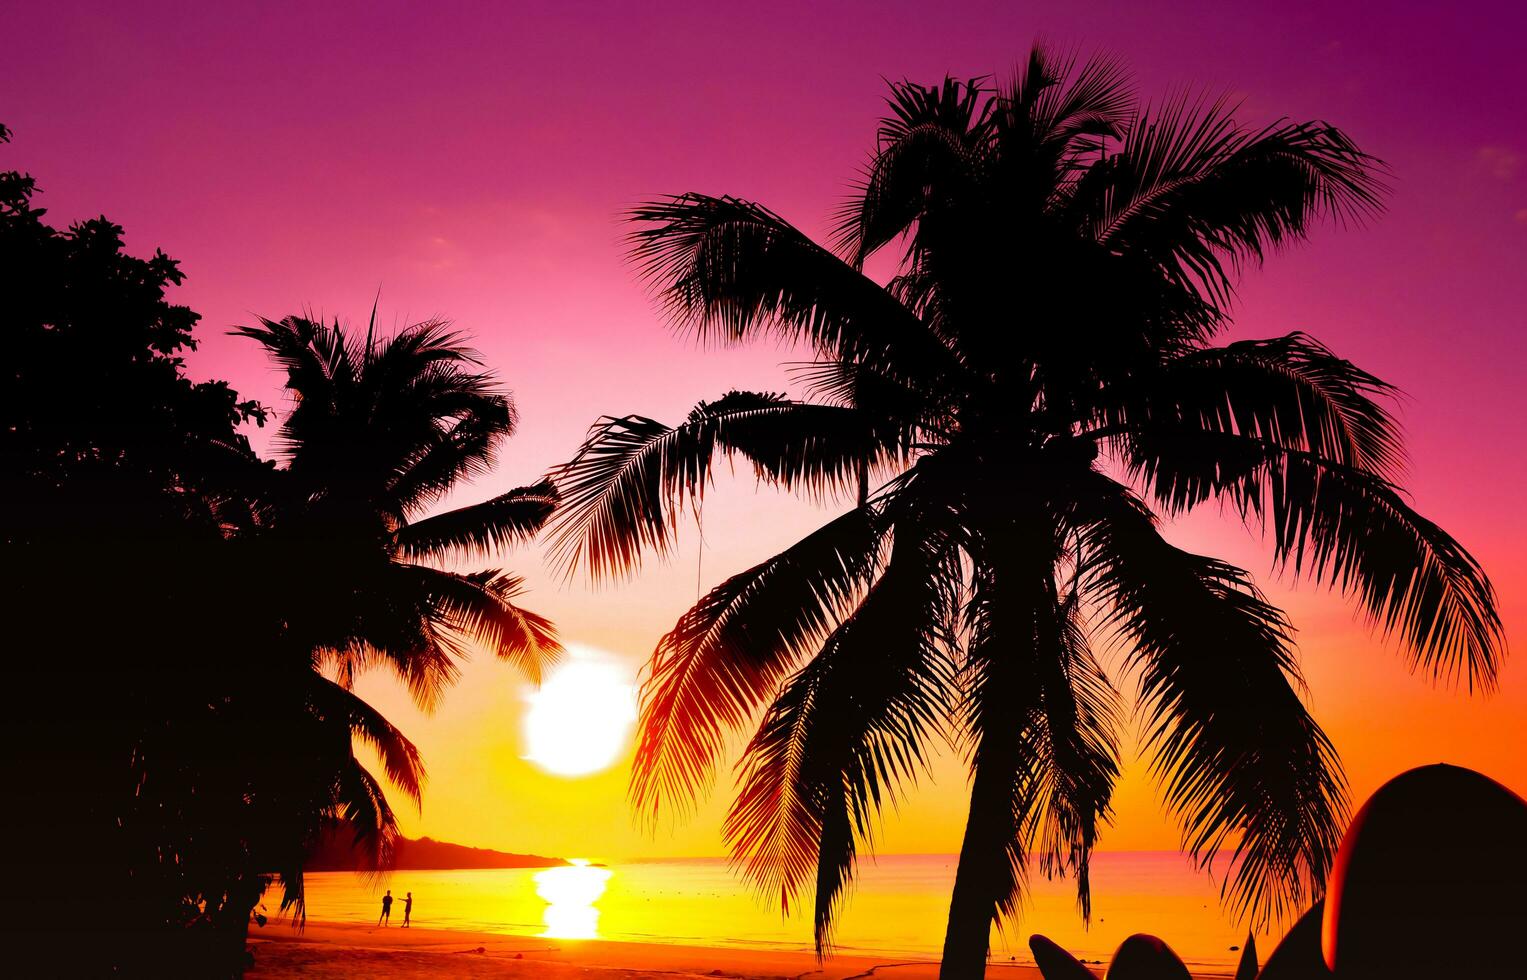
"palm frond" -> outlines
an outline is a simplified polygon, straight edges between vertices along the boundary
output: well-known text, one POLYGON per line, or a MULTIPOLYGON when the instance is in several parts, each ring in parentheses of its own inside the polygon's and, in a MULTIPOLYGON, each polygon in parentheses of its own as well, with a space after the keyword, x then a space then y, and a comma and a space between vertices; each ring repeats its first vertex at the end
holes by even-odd
POLYGON ((346 688, 317 674, 312 674, 314 706, 325 720, 336 720, 348 726, 353 735, 372 747, 381 759, 389 780, 417 804, 421 801, 426 769, 417 748, 375 708, 346 688))
POLYGON ((517 420, 511 400, 488 373, 480 369, 477 355, 464 347, 464 336, 435 320, 411 326, 381 344, 366 364, 357 398, 364 404, 372 425, 395 444, 411 447, 425 441, 431 432, 468 417, 494 422, 498 436, 512 436, 517 420))
POLYGON ((1121 60, 1105 55, 1090 56, 1077 70, 1075 56, 1062 56, 1042 45, 1035 45, 1024 71, 1016 76, 1004 99, 1007 111, 1031 120, 1031 125, 1050 143, 1070 148, 1079 137, 1117 136, 1128 122, 1136 104, 1130 85, 1130 72, 1121 60))
POLYGON ((397 843, 400 836, 395 816, 378 781, 352 756, 339 772, 335 792, 335 801, 339 817, 352 833, 354 846, 362 853, 367 869, 384 870, 391 866, 397 843))
POLYGON ((1211 431, 1235 431, 1386 477, 1404 465, 1404 454, 1398 424, 1378 398, 1394 396, 1395 388, 1337 355, 1306 334, 1295 333, 1279 339, 1240 342, 1187 355, 1173 363, 1167 372, 1179 392, 1193 390, 1179 370, 1191 377, 1209 375, 1207 398, 1202 388, 1193 393, 1201 401, 1183 405, 1186 414, 1211 431))
MULTIPOLYGON (((436 318, 416 323, 379 342, 373 342, 366 347, 366 368, 378 393, 406 391, 410 385, 447 367, 475 367, 482 363, 480 355, 469 346, 466 334, 458 330, 447 320, 436 318)), ((489 394, 493 387, 483 376, 469 369, 463 374, 483 380, 476 390, 489 394)))
POLYGON ((636 570, 646 549, 664 556, 671 546, 680 508, 704 495, 716 453, 740 454, 753 463, 759 478, 786 488, 799 487, 819 494, 857 489, 860 474, 897 450, 898 430, 887 432, 866 415, 844 407, 793 402, 779 395, 733 392, 714 402, 700 404, 682 425, 671 427, 645 417, 606 418, 594 426, 576 458, 551 473, 562 495, 563 507, 553 526, 553 557, 570 573, 583 563, 596 578, 636 570))
POLYGON ((547 619, 518 606, 512 601, 522 594, 521 577, 492 570, 458 574, 416 565, 400 566, 429 597, 434 609, 430 621, 455 634, 462 640, 481 645, 499 659, 513 663, 532 683, 538 683, 547 668, 559 661, 563 651, 554 626, 547 619))
POLYGON ((932 378, 958 369, 952 355, 914 314, 872 280, 764 207, 736 199, 689 194, 639 206, 629 217, 640 226, 632 234, 632 257, 660 294, 672 318, 705 338, 714 335, 735 343, 769 331, 786 340, 808 342, 832 356, 875 364, 892 375, 932 378))
POLYGON ((394 536, 401 554, 409 558, 442 558, 454 554, 486 555, 514 544, 530 540, 550 518, 557 506, 559 499, 555 485, 548 480, 530 486, 515 489, 484 502, 469 505, 400 526, 394 536))
POLYGON ((1077 882, 1078 906, 1085 922, 1091 920, 1090 859, 1102 826, 1110 816, 1113 791, 1119 775, 1120 696, 1092 652, 1075 591, 1058 603, 1053 647, 1037 661, 1044 751, 1040 798, 1044 816, 1038 844, 1041 870, 1048 876, 1072 876, 1077 882))
POLYGON ((791 366, 792 377, 804 384, 808 396, 827 403, 856 409, 875 422, 876 427, 888 435, 898 432, 903 433, 899 441, 904 446, 914 440, 945 439, 955 426, 953 415, 955 400, 947 389, 919 389, 910 383, 894 379, 866 365, 838 360, 803 362, 791 366))
POLYGON ((349 685, 364 671, 382 665, 392 670, 405 684, 419 708, 431 711, 459 674, 458 659, 466 654, 452 631, 434 621, 438 603, 429 588, 421 588, 421 577, 437 574, 433 569, 390 563, 356 564, 347 567, 347 586, 315 596, 293 596, 307 607, 294 610, 300 615, 293 641, 315 649, 315 666, 332 668, 342 684, 349 685))
POLYGON ((282 888, 282 896, 279 906, 280 913, 283 915, 291 913, 294 925, 300 930, 305 927, 306 920, 305 879, 301 867, 296 866, 279 871, 277 878, 282 888))
POLYGON ((1245 260, 1260 261, 1267 249, 1302 240, 1315 220, 1324 217, 1356 223, 1378 212, 1384 190, 1378 161, 1360 150, 1344 132, 1323 122, 1280 122, 1256 131, 1241 129, 1233 119, 1234 107, 1224 102, 1183 99, 1165 105, 1133 123, 1108 172, 1112 178, 1103 194, 1093 237, 1119 252, 1152 256, 1169 275, 1195 284, 1222 304, 1233 288, 1232 271, 1245 260))
POLYGON ((791 679, 768 709, 739 766, 739 790, 723 829, 740 872, 764 894, 777 895, 786 914, 804 887, 816 881, 814 931, 819 957, 830 947, 833 926, 854 867, 858 845, 871 839, 882 807, 893 802, 925 764, 925 740, 941 733, 954 679, 947 648, 952 636, 953 592, 958 582, 958 567, 936 534, 909 526, 898 538, 884 573, 859 605, 826 639, 820 651, 791 679))
POLYGON ((819 644, 852 602, 875 569, 883 530, 872 508, 862 506, 840 516, 777 555, 721 583, 696 604, 659 643, 652 656, 642 691, 640 728, 629 793, 639 813, 655 818, 663 804, 687 809, 710 784, 716 760, 725 747, 727 735, 747 722, 810 645, 819 644))
POLYGON ((353 378, 354 368, 342 338, 335 337, 336 329, 305 317, 291 316, 278 321, 260 317, 256 325, 238 326, 230 333, 251 339, 263 346, 268 354, 287 373, 286 388, 298 402, 284 421, 278 433, 278 443, 289 453, 300 449, 305 431, 312 427, 311 417, 331 418, 337 407, 338 388, 353 378))
POLYGON ((1387 635, 1398 635, 1408 647, 1412 668, 1422 668, 1452 684, 1461 678, 1469 689, 1494 690, 1506 646, 1494 588, 1476 559, 1444 530, 1412 509, 1394 484, 1352 467, 1329 465, 1306 454, 1288 453, 1270 473, 1268 520, 1280 562, 1296 576, 1303 572, 1357 597, 1373 622, 1387 635))
POLYGON ((488 415, 468 414, 460 418, 443 421, 386 453, 386 471, 377 482, 381 485, 380 502, 395 520, 406 520, 422 509, 436 502, 461 482, 485 475, 490 472, 495 461, 495 446, 507 433, 512 415, 505 405, 504 411, 488 415))
POLYGON ((1494 588, 1473 555, 1441 528, 1415 511, 1392 483, 1364 469, 1278 446, 1256 437, 1167 426, 1132 433, 1129 438, 1131 466, 1164 505, 1175 510, 1211 496, 1225 495, 1246 515, 1261 520, 1271 534, 1279 567, 1297 577, 1303 574, 1358 598, 1372 623, 1386 635, 1397 635, 1407 646, 1412 667, 1426 669, 1439 679, 1492 690, 1506 649, 1494 588))
POLYGON ((1083 531, 1083 580, 1088 598, 1108 611, 1108 622, 1128 645, 1148 712, 1146 737, 1167 804, 1182 820, 1184 848, 1208 868, 1221 850, 1233 854, 1223 887, 1234 911, 1260 923, 1297 912, 1319 897, 1345 823, 1347 800, 1345 781, 1333 746, 1305 709, 1292 685, 1299 677, 1290 628, 1281 613, 1263 599, 1245 572, 1228 564, 1179 550, 1161 538, 1144 506, 1120 488, 1105 488, 1091 500, 1093 522, 1083 531))
POLYGON ((952 195, 976 177, 983 143, 989 127, 993 98, 977 78, 963 82, 946 77, 939 86, 924 86, 909 82, 893 83, 888 101, 893 114, 882 121, 879 129, 877 147, 866 174, 853 195, 840 210, 835 246, 858 269, 870 255, 905 233, 930 206, 933 195, 952 195))
POLYGON ((1109 394, 1104 420, 1115 426, 1146 425, 1179 425, 1191 429, 1242 435, 1387 477, 1403 467, 1404 455, 1398 424, 1380 399, 1394 396, 1394 387, 1336 355, 1310 336, 1298 332, 1279 338, 1239 341, 1223 347, 1199 348, 1168 360, 1159 370, 1147 371, 1109 394))
POLYGON ((1075 56, 1061 53, 1037 44, 1010 84, 1000 90, 993 137, 997 147, 994 178, 1006 185, 1007 191, 1035 208, 1066 195, 1081 168, 1081 157, 1095 152, 1105 138, 1121 136, 1135 105, 1127 70, 1118 60, 1104 56, 1089 58, 1077 70, 1075 56))

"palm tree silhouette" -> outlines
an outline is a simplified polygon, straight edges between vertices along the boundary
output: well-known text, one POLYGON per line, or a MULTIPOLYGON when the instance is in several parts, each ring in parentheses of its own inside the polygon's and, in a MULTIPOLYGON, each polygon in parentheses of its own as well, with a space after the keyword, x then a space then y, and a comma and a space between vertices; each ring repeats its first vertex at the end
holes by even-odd
POLYGON ((342 818, 377 866, 385 866, 396 837, 396 821, 379 782, 354 758, 352 736, 373 746, 393 784, 417 803, 425 773, 413 743, 350 689, 357 674, 384 665, 402 679, 421 708, 434 708, 473 645, 482 646, 535 681, 561 653, 552 623, 516 604, 521 578, 498 570, 456 572, 439 566, 527 540, 546 522, 558 503, 555 489, 545 482, 426 517, 459 484, 492 468, 499 444, 515 430, 515 411, 459 335, 439 320, 415 324, 384 340, 375 338, 375 310, 364 341, 352 337, 339 325, 295 316, 235 330, 263 345, 284 371, 294 404, 283 420, 275 445, 281 464, 255 498, 261 531, 252 542, 275 593, 265 604, 278 621, 270 626, 289 652, 289 670, 265 672, 266 698, 289 705, 278 746, 261 746, 277 763, 266 768, 267 824, 289 828, 275 839, 285 847, 262 855, 264 866, 277 870, 286 888, 282 906, 302 915, 301 846, 323 832, 326 820, 342 818))
POLYGON ((950 909, 942 976, 981 976, 993 923, 1014 917, 1030 870, 1076 876, 1081 914, 1089 915, 1088 865, 1119 771, 1120 697, 1093 648, 1112 637, 1137 681, 1153 768, 1188 849, 1203 866, 1228 849, 1227 899, 1237 914, 1263 920, 1317 899, 1343 825, 1348 796, 1334 748, 1301 702, 1292 628, 1241 568, 1172 546, 1158 521, 1215 500, 1266 531, 1281 571, 1342 590, 1434 676, 1490 688, 1504 644, 1492 589, 1480 567, 1454 539, 1411 509, 1395 482, 1403 454, 1383 383, 1302 334, 1215 346, 1240 267, 1304 237, 1317 219, 1360 220, 1379 210, 1381 165, 1320 121, 1244 129, 1225 103, 1187 98, 1139 109, 1120 67, 1107 59, 1078 64, 1037 47, 1011 82, 894 83, 868 172, 842 214, 835 249, 820 246, 768 208, 736 198, 686 194, 635 210, 634 254, 677 323, 703 339, 738 343, 768 336, 813 346, 821 359, 801 369, 809 399, 732 391, 671 427, 641 416, 603 417, 577 456, 555 474, 565 505, 553 542, 563 566, 605 576, 636 570, 644 552, 670 550, 680 509, 697 504, 719 456, 750 460, 760 481, 853 505, 805 539, 713 588, 659 641, 648 670, 631 795, 644 815, 687 809, 708 786, 732 733, 756 720, 724 832, 745 877, 788 908, 812 887, 817 951, 829 948, 836 911, 880 814, 921 772, 931 739, 949 737, 971 764, 971 802, 950 909), (861 271, 868 257, 898 241, 906 249, 884 286, 861 271))

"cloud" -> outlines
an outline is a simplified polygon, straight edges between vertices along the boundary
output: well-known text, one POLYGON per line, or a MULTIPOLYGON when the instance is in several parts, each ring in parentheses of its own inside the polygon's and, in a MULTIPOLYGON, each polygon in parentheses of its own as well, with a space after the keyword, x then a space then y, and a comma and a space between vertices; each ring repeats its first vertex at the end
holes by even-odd
POLYGON ((1497 146, 1484 146, 1475 153, 1475 165, 1486 174, 1498 180, 1508 180, 1514 177, 1521 168, 1523 158, 1521 154, 1511 149, 1497 146))

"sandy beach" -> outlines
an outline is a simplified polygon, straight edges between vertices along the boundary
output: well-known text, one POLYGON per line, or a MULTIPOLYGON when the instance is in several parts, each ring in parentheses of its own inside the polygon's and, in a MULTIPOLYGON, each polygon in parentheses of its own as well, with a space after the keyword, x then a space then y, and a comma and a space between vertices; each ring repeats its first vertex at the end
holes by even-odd
MULTIPOLYGON (((423 980, 427 978, 547 978, 551 980, 670 980, 675 977, 718 977, 736 980, 850 980, 873 977, 883 980, 935 980, 936 962, 839 955, 820 965, 809 953, 586 940, 573 941, 442 930, 383 928, 360 924, 310 922, 301 933, 281 924, 255 930, 250 937, 256 963, 248 975, 253 980, 299 977, 329 980, 362 976, 379 980, 423 980)), ((986 973, 991 980, 1042 980, 1034 966, 993 964, 986 973)), ((1228 974, 1195 974, 1203 979, 1228 974)))

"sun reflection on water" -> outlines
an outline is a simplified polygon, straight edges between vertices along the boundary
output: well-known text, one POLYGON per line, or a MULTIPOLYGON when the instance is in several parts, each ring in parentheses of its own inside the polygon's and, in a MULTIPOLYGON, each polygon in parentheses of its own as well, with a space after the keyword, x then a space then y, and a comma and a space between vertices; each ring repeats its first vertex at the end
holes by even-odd
POLYGON ((596 939, 599 911, 595 903, 603 894, 612 872, 607 868, 591 866, 589 861, 574 859, 569 866, 549 868, 533 875, 537 895, 548 904, 542 913, 545 929, 541 935, 548 938, 581 939, 596 939))

